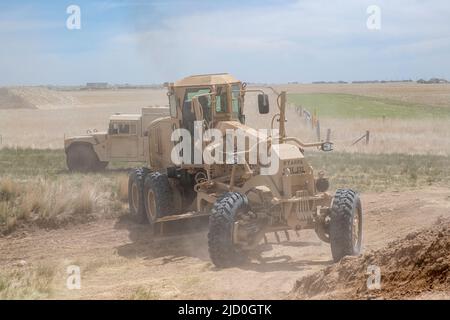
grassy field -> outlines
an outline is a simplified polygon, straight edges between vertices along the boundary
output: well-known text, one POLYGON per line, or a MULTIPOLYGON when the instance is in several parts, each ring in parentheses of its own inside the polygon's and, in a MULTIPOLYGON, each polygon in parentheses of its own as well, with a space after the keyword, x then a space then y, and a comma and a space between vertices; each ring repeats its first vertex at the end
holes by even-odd
MULTIPOLYGON (((65 155, 63 150, 5 149, 1 149, 0 157, 0 233, 7 233, 22 225, 34 225, 46 228, 57 228, 68 224, 79 223, 107 217, 116 217, 127 213, 127 163, 113 163, 109 169, 104 172, 92 174, 72 174, 65 168, 65 155)), ((433 155, 379 154, 380 155, 339 152, 325 153, 321 152, 306 152, 307 156, 316 171, 325 170, 331 182, 331 188, 350 187, 362 192, 369 191, 402 190, 433 185, 450 185, 450 157, 433 155)))
POLYGON ((306 154, 309 158, 311 163, 316 170, 325 170, 329 176, 332 189, 349 187, 357 189, 359 191, 371 191, 382 192, 380 191, 402 190, 434 185, 450 185, 450 156, 426 155, 388 154, 368 154, 337 152, 326 153, 320 152, 312 152, 306 154))
POLYGON ((433 106, 377 97, 338 93, 316 93, 302 94, 290 94, 288 99, 290 103, 297 105, 301 105, 311 112, 316 111, 319 117, 338 118, 382 118, 383 116, 389 119, 411 119, 450 118, 450 108, 433 106))
POLYGON ((7 233, 22 225, 34 225, 46 228, 56 228, 70 224, 86 222, 104 217, 116 217, 127 212, 127 197, 128 187, 127 166, 120 162, 112 163, 108 171, 92 174, 70 173, 65 166, 65 154, 63 150, 6 149, 1 149, 0 154, 0 233, 7 233))

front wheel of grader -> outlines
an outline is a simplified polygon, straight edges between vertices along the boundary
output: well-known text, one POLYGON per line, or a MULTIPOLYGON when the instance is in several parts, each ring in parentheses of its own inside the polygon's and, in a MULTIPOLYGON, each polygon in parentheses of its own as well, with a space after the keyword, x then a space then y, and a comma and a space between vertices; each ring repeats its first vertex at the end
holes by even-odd
POLYGON ((208 242, 210 257, 215 266, 222 268, 231 267, 244 263, 247 258, 247 253, 234 244, 233 238, 234 224, 238 219, 240 214, 248 212, 250 208, 246 196, 236 192, 227 192, 218 198, 211 211, 209 223, 208 242))
POLYGON ((357 255, 360 253, 362 240, 362 208, 360 198, 358 193, 350 189, 338 189, 334 197, 330 214, 329 231, 329 237, 333 259, 336 262, 340 261, 345 255, 357 255))

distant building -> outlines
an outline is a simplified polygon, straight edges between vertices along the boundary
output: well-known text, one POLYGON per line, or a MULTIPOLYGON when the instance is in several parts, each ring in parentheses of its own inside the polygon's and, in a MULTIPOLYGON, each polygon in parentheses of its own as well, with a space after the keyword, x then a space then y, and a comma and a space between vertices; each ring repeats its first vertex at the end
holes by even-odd
POLYGON ((421 79, 417 80, 417 83, 424 84, 442 84, 449 83, 446 79, 436 78, 432 78, 428 80, 421 79))
POLYGON ((95 82, 93 83, 86 83, 86 88, 89 89, 107 89, 109 86, 107 82, 95 82))

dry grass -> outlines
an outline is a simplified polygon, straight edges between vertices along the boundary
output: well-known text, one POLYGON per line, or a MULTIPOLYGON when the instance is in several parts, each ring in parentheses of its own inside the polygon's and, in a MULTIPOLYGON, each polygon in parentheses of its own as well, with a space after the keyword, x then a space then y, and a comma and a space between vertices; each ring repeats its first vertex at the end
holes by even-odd
MULTIPOLYGON (((383 154, 401 153, 408 154, 419 154, 450 155, 450 120, 433 120, 429 119, 425 120, 404 120, 392 119, 384 121, 380 119, 359 119, 358 121, 346 119, 321 119, 321 139, 325 139, 327 128, 331 129, 331 139, 335 144, 335 150, 349 152, 383 154), (364 134, 367 130, 370 131, 370 140, 367 146, 364 140, 352 146, 352 143, 358 138, 364 134)), ((297 118, 298 120, 295 126, 287 125, 288 134, 300 137, 313 141, 317 140, 315 132, 305 123, 303 118, 300 118, 296 115, 291 115, 290 120, 297 118)))
POLYGON ((26 268, 16 269, 8 271, 4 270, 0 273, 0 300, 34 299, 43 299, 48 298, 52 292, 52 282, 55 276, 55 268, 47 265, 40 265, 34 268, 26 268))
POLYGON ((73 223, 81 223, 101 217, 113 217, 126 213, 125 196, 115 191, 117 187, 124 180, 123 175, 116 179, 103 179, 98 177, 82 176, 65 176, 58 179, 32 178, 22 182, 11 182, 11 178, 0 179, 0 185, 14 185, 14 197, 11 192, 9 197, 0 202, 0 232, 10 232, 20 225, 31 223, 46 228, 54 228, 73 223))
POLYGON ((5 178, 1 180, 0 181, 0 201, 9 201, 17 196, 19 192, 19 187, 16 181, 15 181, 10 178, 5 178))
POLYGON ((23 224, 38 225, 44 227, 56 227, 71 223, 77 223, 99 218, 116 217, 128 212, 127 204, 128 190, 128 176, 125 170, 116 168, 123 167, 123 163, 113 163, 109 165, 113 170, 95 174, 70 174, 65 167, 65 158, 63 150, 1 149, 0 157, 0 232, 8 232, 23 224))
POLYGON ((41 86, 33 87, 18 87, 0 88, 0 109, 5 107, 26 108, 36 108, 42 110, 52 110, 73 108, 94 107, 109 107, 114 106, 125 107, 123 106, 140 108, 151 104, 163 106, 169 104, 164 90, 158 89, 136 89, 104 90, 54 90, 41 86), (5 103, 9 101, 14 102, 9 105, 5 103))
MULTIPOLYGON (((167 99, 164 89, 150 89, 146 90, 104 90, 64 92, 64 97, 71 95, 77 104, 69 109, 63 102, 59 108, 57 103, 49 110, 40 109, 34 110, 0 110, 0 134, 2 141, 0 147, 62 148, 64 136, 82 134, 88 129, 106 130, 110 114, 115 112, 138 113, 142 107, 152 105, 167 105, 167 99)), ((364 148, 363 152, 390 152, 399 146, 403 152, 443 154, 442 149, 449 149, 438 147, 449 132, 449 123, 443 120, 393 120, 382 123, 376 119, 370 120, 343 120, 323 119, 322 129, 332 128, 334 140, 342 141, 342 145, 347 145, 366 130, 373 131, 374 148, 364 148), (418 144, 411 143, 420 135, 418 144)), ((422 85, 412 83, 399 84, 349 84, 295 85, 277 86, 278 90, 284 89, 291 93, 342 93, 390 99, 406 103, 445 107, 450 107, 450 84, 422 85)), ((249 125, 264 128, 269 128, 271 117, 257 115, 255 94, 251 93, 246 98, 245 111, 249 125)), ((24 90, 23 96, 44 106, 48 99, 40 96, 39 90, 24 90)), ((303 125, 295 118, 290 117, 291 123, 287 123, 292 133, 306 139, 311 132, 295 131, 303 125)), ((277 111, 275 100, 271 97, 272 116, 277 111)), ((345 147, 343 151, 361 151, 357 148, 352 149, 345 147)), ((167 113, 166 109, 154 111, 160 113, 167 113)))
POLYGON ((156 300, 160 298, 158 293, 154 292, 153 288, 148 288, 141 286, 137 288, 132 293, 129 298, 129 300, 156 300))
POLYGON ((126 175, 121 175, 117 177, 118 185, 118 197, 120 201, 127 202, 128 200, 128 176, 126 175))
MULTIPOLYGON (((92 107, 65 109, 45 110, 28 110, 24 109, 18 110, 0 110, 0 133, 2 140, 0 144, 0 148, 10 147, 33 148, 45 148, 56 149, 63 148, 64 144, 64 137, 76 135, 85 134, 88 129, 96 129, 100 131, 106 131, 111 114, 118 112, 127 113, 140 113, 142 107, 148 105, 134 106, 123 105, 121 106, 114 105, 107 107, 92 107)), ((155 119, 160 114, 166 114, 169 112, 165 109, 155 109, 155 119)))
MULTIPOLYGON (((450 119, 388 119, 384 120, 375 118, 369 119, 344 119, 320 118, 321 130, 321 139, 325 139, 327 128, 331 129, 331 139, 335 144, 335 150, 340 152, 386 154, 398 153, 417 154, 450 155, 450 119), (363 142, 351 147, 352 142, 364 134, 366 130, 370 130, 370 142, 367 147, 363 142)), ((295 136, 306 142, 317 141, 316 132, 306 120, 298 115, 294 108, 290 107, 287 111, 287 118, 286 129, 288 135, 295 136)), ((272 116, 277 112, 276 102, 271 100, 271 113, 267 115, 259 115, 256 109, 252 108, 246 109, 247 124, 256 128, 269 128, 272 116)))
MULTIPOLYGON (((37 106, 39 109, 14 109, 2 110, 0 105, 0 148, 9 147, 52 148, 50 149, 62 148, 65 136, 84 134, 89 129, 97 129, 101 131, 107 129, 110 115, 117 112, 126 113, 140 113, 143 107, 154 106, 164 106, 168 104, 166 91, 161 89, 111 90, 77 91, 60 92, 37 87, 35 88, 10 88, 17 94, 25 100, 37 106)), ((157 108, 154 113, 161 114, 167 114, 169 110, 157 108)))

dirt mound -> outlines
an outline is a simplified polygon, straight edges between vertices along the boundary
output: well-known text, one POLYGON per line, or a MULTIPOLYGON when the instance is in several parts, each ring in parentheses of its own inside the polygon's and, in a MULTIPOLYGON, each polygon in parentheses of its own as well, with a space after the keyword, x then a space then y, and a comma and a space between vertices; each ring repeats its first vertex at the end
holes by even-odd
POLYGON ((36 108, 41 109, 59 109, 70 108, 74 107, 79 104, 78 100, 70 93, 56 90, 52 90, 45 87, 16 87, 7 89, 14 95, 25 101, 30 104, 36 108))
POLYGON ((37 107, 36 106, 29 102, 27 100, 13 92, 11 89, 5 88, 0 88, 0 109, 34 109, 37 107))
POLYGON ((330 266, 321 271, 305 277, 297 281, 291 294, 291 298, 336 299, 364 299, 373 298, 402 299, 413 298, 432 293, 440 292, 444 294, 450 292, 450 219, 439 219, 433 227, 408 234, 405 238, 392 242, 385 248, 371 252, 359 257, 346 257, 339 263, 330 266), (368 289, 369 266, 379 267, 381 277, 380 288, 368 289))

